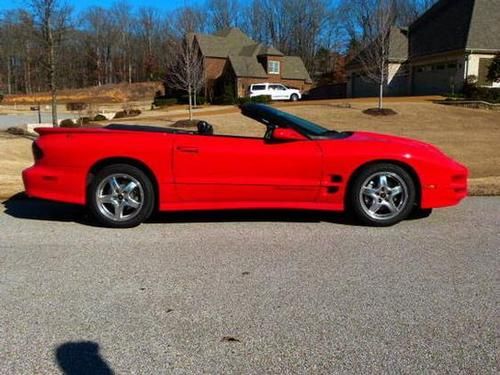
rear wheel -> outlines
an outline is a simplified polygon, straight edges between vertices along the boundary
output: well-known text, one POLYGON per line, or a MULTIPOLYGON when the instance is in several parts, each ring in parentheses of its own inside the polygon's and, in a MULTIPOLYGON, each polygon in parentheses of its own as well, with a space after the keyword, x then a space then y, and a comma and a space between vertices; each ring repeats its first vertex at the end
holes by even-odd
POLYGON ((151 216, 155 202, 154 188, 150 180, 142 170, 133 166, 126 164, 116 164, 105 167, 99 171, 93 179, 89 187, 88 196, 88 203, 90 211, 100 224, 110 227, 119 228, 125 228, 137 226, 151 216))
POLYGON ((299 98, 297 94, 293 94, 290 96, 290 100, 294 102, 299 100, 299 98))
POLYGON ((408 217, 414 208, 416 196, 415 184, 411 176, 402 168, 393 164, 382 163, 366 167, 356 178, 349 193, 350 203, 351 208, 356 217, 363 223, 374 226, 389 226, 399 222, 408 217))

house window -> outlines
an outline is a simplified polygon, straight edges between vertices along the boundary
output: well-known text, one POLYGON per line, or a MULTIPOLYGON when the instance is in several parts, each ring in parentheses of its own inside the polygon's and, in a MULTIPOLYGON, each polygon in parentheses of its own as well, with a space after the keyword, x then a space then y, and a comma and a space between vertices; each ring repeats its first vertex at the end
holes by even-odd
POLYGON ((280 62, 278 61, 268 61, 268 74, 280 74, 280 62))

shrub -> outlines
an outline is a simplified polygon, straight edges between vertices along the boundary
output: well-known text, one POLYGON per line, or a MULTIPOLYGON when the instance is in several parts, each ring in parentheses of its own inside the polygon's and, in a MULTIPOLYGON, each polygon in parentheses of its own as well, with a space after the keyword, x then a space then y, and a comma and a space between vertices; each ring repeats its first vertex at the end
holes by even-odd
POLYGON ((119 111, 118 113, 117 111, 113 118, 114 119, 118 119, 128 117, 127 113, 125 112, 127 111, 119 111))
POLYGON ((87 108, 89 106, 85 103, 79 102, 71 102, 66 104, 66 109, 69 111, 81 111, 87 108))
POLYGON ((177 98, 166 97, 162 96, 159 96, 154 98, 153 105, 159 107, 163 107, 171 105, 177 104, 178 101, 177 98))
POLYGON ((500 88, 495 88, 481 87, 474 84, 470 84, 466 83, 463 88, 463 92, 466 99, 474 100, 478 100, 485 101, 491 103, 500 103, 500 88))
POLYGON ((4 97, 4 96, 1 92, 0 94, 0 103, 3 101, 4 97))
POLYGON ((79 118, 78 122, 81 124, 86 124, 90 123, 91 119, 90 117, 83 117, 79 118))
POLYGON ((119 111, 115 113, 113 119, 117 119, 129 117, 133 117, 137 116, 142 113, 141 112, 139 109, 131 109, 129 110, 119 111))
POLYGON ((94 117, 93 121, 106 121, 107 119, 104 115, 100 114, 98 114, 94 117))
POLYGON ((214 104, 223 105, 231 105, 236 104, 237 100, 236 101, 234 85, 232 82, 226 82, 224 85, 224 94, 220 96, 214 98, 213 102, 214 104))
POLYGON ((74 128, 79 127, 81 126, 77 123, 73 122, 73 120, 71 119, 65 119, 60 122, 59 126, 63 128, 74 128))
POLYGON ((242 97, 238 98, 238 103, 240 106, 247 103, 260 103, 267 104, 271 102, 271 96, 267 95, 258 95, 260 96, 250 97, 242 97))
POLYGON ((7 130, 8 133, 14 135, 25 135, 29 134, 27 131, 21 128, 17 127, 9 127, 7 130))
POLYGON ((500 82, 500 53, 495 56, 488 70, 488 79, 493 82, 500 82))

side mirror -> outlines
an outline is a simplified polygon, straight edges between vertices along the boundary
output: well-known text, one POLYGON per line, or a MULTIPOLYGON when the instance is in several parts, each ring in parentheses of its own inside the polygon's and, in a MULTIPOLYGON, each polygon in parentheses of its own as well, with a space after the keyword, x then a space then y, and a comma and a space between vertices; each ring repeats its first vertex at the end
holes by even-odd
POLYGON ((293 129, 289 128, 275 128, 272 134, 272 140, 283 141, 300 141, 307 140, 307 138, 293 129))

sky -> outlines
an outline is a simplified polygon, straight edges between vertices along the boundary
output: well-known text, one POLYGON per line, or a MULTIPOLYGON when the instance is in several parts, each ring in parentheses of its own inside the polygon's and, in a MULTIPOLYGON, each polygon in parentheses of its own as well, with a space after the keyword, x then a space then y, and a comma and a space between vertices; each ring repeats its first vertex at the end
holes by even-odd
MULTIPOLYGON (((193 5, 202 2, 201 0, 129 0, 128 2, 136 8, 142 7, 144 6, 156 8, 162 10, 172 10, 187 5, 193 5)), ((98 6, 107 7, 117 0, 66 0, 73 8, 77 12, 92 6, 98 6)), ((26 7, 26 0, 0 0, 0 11, 17 8, 22 8, 26 7)))

